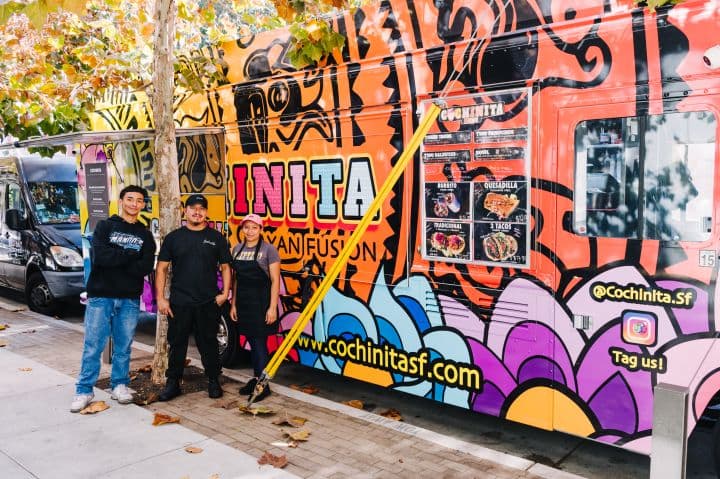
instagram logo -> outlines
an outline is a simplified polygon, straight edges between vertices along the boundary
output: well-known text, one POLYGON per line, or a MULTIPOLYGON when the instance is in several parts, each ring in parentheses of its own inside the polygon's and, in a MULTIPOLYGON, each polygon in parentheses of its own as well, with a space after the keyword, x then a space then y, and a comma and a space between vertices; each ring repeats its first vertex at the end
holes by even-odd
POLYGON ((622 340, 627 343, 640 345, 651 346, 655 345, 657 338, 656 330, 657 326, 657 319, 654 314, 646 312, 628 311, 624 311, 622 318, 622 340))

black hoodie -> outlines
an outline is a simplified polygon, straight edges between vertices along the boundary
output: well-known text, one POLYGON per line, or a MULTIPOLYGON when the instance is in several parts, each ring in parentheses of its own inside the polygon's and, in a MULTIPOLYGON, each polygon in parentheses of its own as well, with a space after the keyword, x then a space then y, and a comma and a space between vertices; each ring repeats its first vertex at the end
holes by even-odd
POLYGON ((97 224, 93 234, 91 254, 92 267, 88 282, 87 289, 88 297, 125 298, 138 299, 143 291, 144 277, 153 270, 156 246, 153 236, 141 222, 131 223, 126 222, 119 215, 114 215, 108 219, 101 221, 97 224))

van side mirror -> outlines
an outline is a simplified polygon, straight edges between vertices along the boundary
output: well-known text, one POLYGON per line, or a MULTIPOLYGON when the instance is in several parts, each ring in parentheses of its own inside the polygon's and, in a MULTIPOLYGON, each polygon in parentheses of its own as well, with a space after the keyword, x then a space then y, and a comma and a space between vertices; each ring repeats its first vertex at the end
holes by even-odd
POLYGON ((28 228, 27 219, 21 211, 17 209, 7 209, 5 215, 5 222, 8 227, 12 230, 18 231, 23 230, 28 228))

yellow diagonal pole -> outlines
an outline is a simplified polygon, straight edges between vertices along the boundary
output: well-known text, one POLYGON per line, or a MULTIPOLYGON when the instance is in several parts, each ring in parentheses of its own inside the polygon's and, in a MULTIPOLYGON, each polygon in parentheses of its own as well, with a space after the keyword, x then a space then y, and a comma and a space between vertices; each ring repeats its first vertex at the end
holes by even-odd
POLYGON ((320 304, 343 268, 371 222, 403 173, 441 110, 439 104, 433 103, 420 121, 420 124, 377 194, 332 266, 312 296, 302 312, 267 365, 258 381, 254 391, 249 399, 248 406, 251 405, 257 395, 264 389, 296 342, 308 321, 312 318, 320 304))

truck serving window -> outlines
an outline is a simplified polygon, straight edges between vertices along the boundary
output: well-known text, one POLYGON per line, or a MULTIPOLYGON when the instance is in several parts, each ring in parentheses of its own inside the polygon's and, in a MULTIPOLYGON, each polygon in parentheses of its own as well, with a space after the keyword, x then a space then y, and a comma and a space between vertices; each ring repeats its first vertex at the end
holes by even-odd
POLYGON ((716 118, 712 113, 700 111, 582 121, 575 129, 575 176, 574 229, 577 234, 599 237, 650 239, 669 241, 704 241, 709 238, 712 224, 712 207, 714 176, 716 129, 716 118))

